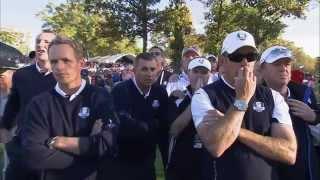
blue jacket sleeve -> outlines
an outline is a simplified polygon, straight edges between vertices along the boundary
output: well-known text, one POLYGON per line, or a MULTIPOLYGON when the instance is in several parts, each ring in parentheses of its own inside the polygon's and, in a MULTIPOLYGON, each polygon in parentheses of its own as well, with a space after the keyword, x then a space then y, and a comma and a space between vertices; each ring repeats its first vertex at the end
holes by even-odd
POLYGON ((318 106, 316 97, 313 90, 311 89, 310 97, 311 101, 311 104, 308 105, 313 109, 316 114, 316 120, 312 123, 311 124, 315 125, 319 123, 320 123, 320 108, 318 106))
POLYGON ((133 104, 132 104, 130 95, 127 88, 125 87, 121 86, 116 86, 112 91, 112 96, 114 100, 114 104, 115 110, 119 118, 120 124, 119 131, 119 135, 122 138, 133 141, 137 140, 141 141, 140 140, 147 137, 148 132, 152 125, 142 121, 136 120, 133 116, 132 108, 133 104))
POLYGON ((36 170, 47 170, 64 169, 70 166, 72 166, 75 160, 74 156, 66 153, 48 148, 47 143, 48 139, 53 138, 49 136, 50 127, 44 112, 40 111, 39 105, 35 102, 31 102, 27 108, 25 116, 24 124, 21 131, 22 138, 22 146, 24 154, 23 160, 26 164, 28 168, 36 170))
POLYGON ((118 117, 115 112, 112 99, 109 93, 104 90, 92 97, 92 101, 94 102, 93 108, 95 116, 94 119, 102 119, 103 124, 102 128, 99 133, 86 137, 80 137, 80 151, 81 155, 89 156, 91 157, 100 158, 106 155, 113 157, 117 155, 117 140, 118 133, 119 121, 118 117))

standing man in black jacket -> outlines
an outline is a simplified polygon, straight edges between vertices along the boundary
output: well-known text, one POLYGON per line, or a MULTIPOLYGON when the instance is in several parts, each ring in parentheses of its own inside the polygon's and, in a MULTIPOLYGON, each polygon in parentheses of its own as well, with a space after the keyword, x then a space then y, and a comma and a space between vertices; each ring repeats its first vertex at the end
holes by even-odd
POLYGON ((298 148, 296 162, 293 166, 281 165, 280 170, 280 179, 301 180, 313 180, 320 179, 319 158, 312 143, 312 138, 309 125, 314 125, 320 122, 320 114, 315 96, 312 89, 304 85, 290 82, 291 76, 291 67, 294 60, 292 53, 288 48, 281 46, 274 46, 265 50, 262 54, 260 61, 260 71, 263 79, 264 79, 267 86, 277 91, 286 99, 290 109, 290 113, 295 134, 297 138, 298 148))
POLYGON ((32 99, 25 112, 25 120, 21 130, 23 153, 26 167, 37 171, 42 180, 68 180, 72 179, 83 180, 95 180, 98 169, 103 159, 115 154, 116 140, 113 131, 115 125, 114 121, 116 117, 112 110, 112 100, 108 92, 102 88, 94 87, 88 84, 81 77, 81 70, 84 65, 84 61, 83 52, 78 44, 66 38, 58 37, 52 41, 49 47, 49 58, 53 73, 57 81, 56 86, 52 89, 39 95, 32 99))
MULTIPOLYGON (((16 126, 17 127, 16 134, 18 135, 20 130, 24 112, 27 105, 33 97, 49 89, 54 87, 55 82, 56 82, 51 72, 51 68, 48 59, 48 46, 55 37, 54 33, 50 31, 44 31, 38 35, 36 39, 36 43, 35 47, 36 51, 36 60, 35 64, 22 68, 17 70, 13 76, 12 81, 12 86, 11 93, 8 99, 3 116, 0 122, 0 128, 4 128, 10 130, 16 126)), ((20 138, 16 136, 6 145, 6 149, 9 157, 9 165, 6 171, 6 179, 32 179, 32 175, 24 169, 26 168, 21 165, 20 138)))
POLYGON ((193 95, 195 91, 207 84, 210 77, 211 63, 206 58, 198 57, 190 61, 188 68, 188 77, 190 81, 190 85, 187 88, 187 94, 183 100, 175 99, 178 100, 172 103, 177 106, 170 107, 169 117, 172 122, 170 126, 171 144, 169 152, 170 153, 169 157, 170 157, 168 164, 167 170, 168 180, 198 180, 201 175, 201 162, 203 150, 203 147, 192 120, 191 107, 191 100, 193 95))
POLYGON ((167 115, 168 97, 165 89, 161 86, 154 84, 157 76, 157 62, 152 54, 146 53, 142 53, 137 56, 134 63, 134 78, 122 82, 115 86, 112 92, 114 100, 115 108, 121 122, 119 130, 119 156, 108 168, 107 166, 105 172, 109 175, 109 179, 122 180, 156 180, 154 165, 156 153, 156 145, 159 145, 162 156, 163 163, 166 164, 168 143, 168 130, 167 115))

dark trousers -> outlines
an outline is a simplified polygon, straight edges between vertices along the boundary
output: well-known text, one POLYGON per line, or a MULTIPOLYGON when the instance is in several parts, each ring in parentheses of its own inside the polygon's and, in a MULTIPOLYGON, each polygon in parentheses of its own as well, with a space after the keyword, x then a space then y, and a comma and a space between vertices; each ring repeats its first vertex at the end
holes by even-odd
POLYGON ((40 178, 36 172, 33 172, 27 169, 22 160, 22 151, 20 141, 17 136, 12 139, 12 140, 5 145, 9 160, 9 163, 5 173, 5 180, 39 180, 40 178))
POLYGON ((115 180, 156 180, 155 170, 154 163, 154 159, 149 159, 144 161, 138 162, 133 162, 121 160, 116 159, 118 160, 111 160, 108 162, 104 162, 103 166, 98 174, 98 176, 97 180, 108 180, 106 179, 115 180))
POLYGON ((6 170, 5 175, 5 180, 38 180, 39 178, 36 174, 31 172, 27 170, 26 171, 26 167, 24 167, 15 163, 9 163, 9 164, 6 170))

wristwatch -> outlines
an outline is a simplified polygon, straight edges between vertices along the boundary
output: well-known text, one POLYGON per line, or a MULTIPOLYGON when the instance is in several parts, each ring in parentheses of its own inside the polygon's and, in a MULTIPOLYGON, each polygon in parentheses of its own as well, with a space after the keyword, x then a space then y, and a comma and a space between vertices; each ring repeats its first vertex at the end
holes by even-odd
POLYGON ((49 139, 48 138, 47 145, 49 148, 50 149, 54 149, 53 145, 55 142, 57 138, 58 137, 54 137, 49 139))
POLYGON ((248 107, 248 105, 246 101, 238 99, 236 99, 233 104, 233 106, 237 109, 235 110, 242 111, 246 111, 248 107))

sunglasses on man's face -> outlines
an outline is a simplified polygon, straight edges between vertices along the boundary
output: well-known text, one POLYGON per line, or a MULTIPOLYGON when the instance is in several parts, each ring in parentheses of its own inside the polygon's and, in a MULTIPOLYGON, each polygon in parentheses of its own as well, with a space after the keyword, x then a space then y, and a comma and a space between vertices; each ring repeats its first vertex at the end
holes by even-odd
POLYGON ((208 57, 208 60, 212 63, 216 63, 217 61, 218 60, 214 57, 208 57))
POLYGON ((161 52, 151 52, 149 53, 153 56, 160 56, 161 54, 161 52))
POLYGON ((248 62, 252 62, 257 60, 259 56, 259 54, 255 52, 251 52, 253 53, 244 54, 236 53, 228 55, 227 56, 230 60, 230 61, 238 63, 242 62, 243 59, 246 58, 248 62))

